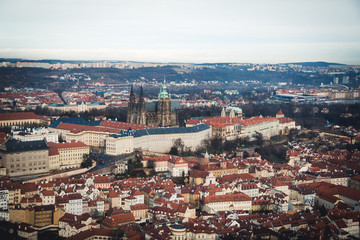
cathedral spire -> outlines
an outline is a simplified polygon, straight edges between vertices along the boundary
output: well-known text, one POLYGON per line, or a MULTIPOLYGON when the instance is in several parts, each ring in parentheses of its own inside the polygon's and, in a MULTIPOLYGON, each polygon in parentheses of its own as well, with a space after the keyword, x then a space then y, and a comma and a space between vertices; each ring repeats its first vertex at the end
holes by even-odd
POLYGON ((140 102, 142 98, 143 100, 143 87, 141 85, 140 92, 140 102))
POLYGON ((158 95, 158 98, 171 98, 171 94, 168 93, 166 85, 166 80, 164 76, 164 83, 160 89, 160 91, 158 95))

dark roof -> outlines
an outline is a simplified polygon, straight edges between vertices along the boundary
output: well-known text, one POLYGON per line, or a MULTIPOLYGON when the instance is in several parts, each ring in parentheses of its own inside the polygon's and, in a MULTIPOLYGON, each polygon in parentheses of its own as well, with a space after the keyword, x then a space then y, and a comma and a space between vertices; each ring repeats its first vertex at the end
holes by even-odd
POLYGON ((66 123, 82 125, 91 126, 97 126, 102 122, 100 121, 86 121, 85 119, 77 117, 78 118, 62 118, 58 119, 50 125, 48 127, 55 128, 61 123, 66 123))
POLYGON ((13 152, 23 152, 27 151, 44 150, 49 149, 45 140, 33 141, 23 142, 18 140, 12 139, 5 143, 6 149, 5 153, 6 152, 10 153, 13 152))
MULTIPOLYGON (((146 111, 151 112, 155 112, 157 109, 158 101, 150 101, 145 103, 145 107, 146 111)), ((179 101, 177 100, 171 100, 171 111, 177 110, 182 108, 181 107, 181 106, 179 101)))
POLYGON ((150 135, 169 134, 187 133, 191 133, 203 131, 210 128, 208 125, 202 124, 200 124, 195 126, 189 127, 183 127, 163 128, 143 129, 142 129, 134 131, 133 134, 134 137, 140 137, 146 135, 150 135))

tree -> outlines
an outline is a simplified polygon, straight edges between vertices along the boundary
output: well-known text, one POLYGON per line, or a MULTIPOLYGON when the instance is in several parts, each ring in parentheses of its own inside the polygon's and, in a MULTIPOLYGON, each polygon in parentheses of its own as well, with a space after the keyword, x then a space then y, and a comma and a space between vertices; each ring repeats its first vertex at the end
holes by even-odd
POLYGON ((172 146, 169 153, 171 155, 179 155, 178 149, 174 146, 172 146))
POLYGON ((173 145, 170 150, 169 154, 174 155, 178 155, 183 153, 184 151, 185 145, 181 138, 176 139, 173 143, 173 145))
POLYGON ((92 166, 92 161, 89 155, 90 154, 84 154, 83 156, 83 160, 81 164, 81 167, 84 168, 88 168, 92 166))
POLYGON ((256 133, 252 136, 255 138, 255 144, 258 146, 262 147, 264 143, 263 134, 262 134, 258 132, 254 132, 256 133))

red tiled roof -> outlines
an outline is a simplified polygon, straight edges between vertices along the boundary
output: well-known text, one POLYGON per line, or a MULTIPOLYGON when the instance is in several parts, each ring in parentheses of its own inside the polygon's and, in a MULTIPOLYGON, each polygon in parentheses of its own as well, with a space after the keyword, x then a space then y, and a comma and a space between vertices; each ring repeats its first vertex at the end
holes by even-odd
POLYGON ((33 112, 12 112, 10 113, 0 113, 0 121, 13 120, 17 120, 34 119, 39 119, 45 121, 50 122, 50 120, 42 116, 37 115, 33 112))
POLYGON ((87 239, 91 239, 96 236, 107 237, 112 237, 116 236, 116 230, 112 229, 105 229, 91 228, 91 229, 84 231, 81 232, 71 237, 67 238, 67 240, 72 240, 87 239))
POLYGON ((204 202, 205 204, 215 202, 222 202, 239 201, 251 201, 251 197, 250 197, 246 194, 238 193, 240 194, 232 194, 220 195, 216 195, 205 197, 204 202))
POLYGON ((137 204, 135 205, 131 205, 130 207, 131 211, 142 210, 150 209, 149 208, 147 205, 143 204, 137 204))
POLYGON ((293 122, 294 120, 290 118, 286 117, 281 117, 283 118, 278 118, 280 124, 281 123, 293 122))
POLYGON ((190 177, 195 178, 206 178, 206 177, 208 174, 208 172, 204 171, 196 170, 196 169, 190 172, 190 177))
POLYGON ((50 148, 49 151, 49 156, 59 155, 58 149, 56 148, 50 148))
POLYGON ((54 196, 54 191, 52 190, 44 190, 41 192, 43 195, 44 196, 54 196))
POLYGON ((257 117, 253 117, 248 119, 242 120, 240 121, 241 125, 246 127, 247 126, 255 125, 263 123, 264 122, 277 121, 279 120, 273 117, 261 117, 263 118, 257 117))
POLYGON ((48 145, 51 149, 52 148, 60 149, 65 148, 72 148, 83 147, 88 148, 89 146, 84 143, 80 141, 78 141, 72 140, 74 141, 63 143, 59 143, 49 142, 48 145))
POLYGON ((3 132, 0 132, 0 144, 4 143, 8 137, 7 133, 3 132))

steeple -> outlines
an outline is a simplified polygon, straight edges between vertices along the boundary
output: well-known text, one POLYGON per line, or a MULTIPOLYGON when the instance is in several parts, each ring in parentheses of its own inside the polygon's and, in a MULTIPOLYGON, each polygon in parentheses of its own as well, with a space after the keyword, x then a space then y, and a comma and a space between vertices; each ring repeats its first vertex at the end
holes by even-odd
POLYGON ((223 106, 221 113, 221 117, 225 117, 226 115, 224 107, 223 106))
POLYGON ((171 94, 168 93, 166 85, 166 80, 164 76, 164 82, 162 88, 161 86, 160 91, 158 97, 159 98, 171 98, 171 94))
POLYGON ((141 85, 140 92, 140 96, 139 100, 140 102, 144 100, 143 97, 143 88, 141 85))
POLYGON ((235 113, 233 108, 232 107, 229 115, 230 118, 234 118, 235 117, 235 113))
POLYGON ((135 118, 135 96, 133 90, 133 86, 131 86, 131 89, 129 99, 127 113, 127 122, 132 123, 134 122, 135 118))
POLYGON ((276 118, 283 118, 284 116, 284 115, 281 109, 280 109, 278 113, 276 114, 276 118))
POLYGON ((140 124, 146 124, 146 116, 145 103, 143 93, 143 88, 141 85, 139 100, 138 110, 137 115, 137 123, 140 124))

